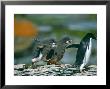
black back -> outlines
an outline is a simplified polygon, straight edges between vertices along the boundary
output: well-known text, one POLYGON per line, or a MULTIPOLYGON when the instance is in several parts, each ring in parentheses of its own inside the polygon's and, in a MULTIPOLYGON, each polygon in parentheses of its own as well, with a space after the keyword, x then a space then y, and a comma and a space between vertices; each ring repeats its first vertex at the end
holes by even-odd
POLYGON ((88 35, 87 33, 85 37, 84 35, 84 37, 81 41, 78 48, 76 58, 75 65, 79 65, 79 67, 82 63, 85 55, 86 50, 89 45, 90 38, 91 38, 95 39, 94 35, 92 33, 88 33, 88 35))
POLYGON ((52 57, 54 54, 54 49, 51 49, 47 54, 46 58, 47 60, 52 58, 52 57))
POLYGON ((89 44, 89 38, 87 39, 83 39, 80 43, 79 47, 77 51, 76 60, 75 65, 79 65, 82 64, 85 54, 87 47, 89 44))

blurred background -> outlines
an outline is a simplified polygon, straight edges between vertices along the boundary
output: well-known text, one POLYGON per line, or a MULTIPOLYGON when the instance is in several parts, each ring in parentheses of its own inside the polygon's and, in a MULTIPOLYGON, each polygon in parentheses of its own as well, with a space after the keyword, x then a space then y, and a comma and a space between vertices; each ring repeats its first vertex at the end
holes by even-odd
MULTIPOLYGON (((15 14, 14 17, 14 64, 29 64, 31 63, 32 55, 35 45, 34 39, 37 38, 40 40, 44 40, 50 38, 54 38, 58 40, 65 36, 68 36, 74 41, 72 42, 77 44, 80 43, 81 39, 89 32, 93 33, 96 37, 97 35, 97 15, 95 14, 15 14)), ((75 48, 67 50, 66 51, 61 61, 64 63, 67 63, 72 64, 75 62, 76 58, 77 49, 75 48)), ((93 42, 92 55, 91 55, 89 64, 97 64, 97 43, 94 39, 93 42)))

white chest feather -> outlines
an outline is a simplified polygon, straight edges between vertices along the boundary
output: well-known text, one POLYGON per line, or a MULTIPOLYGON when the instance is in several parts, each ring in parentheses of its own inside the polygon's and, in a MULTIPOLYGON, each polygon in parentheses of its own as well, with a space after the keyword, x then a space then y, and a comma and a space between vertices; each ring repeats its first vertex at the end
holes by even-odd
POLYGON ((42 54, 41 52, 39 55, 39 57, 32 59, 32 62, 40 61, 43 55, 42 54))
POLYGON ((38 58, 40 60, 42 57, 43 56, 41 52, 38 58))
POLYGON ((92 38, 90 38, 89 47, 88 45, 86 51, 85 56, 83 62, 85 65, 87 64, 90 58, 92 46, 92 38))
POLYGON ((89 45, 88 47, 87 45, 87 47, 83 61, 82 65, 80 67, 81 71, 82 70, 84 66, 88 63, 90 58, 92 46, 92 38, 90 38, 89 45))

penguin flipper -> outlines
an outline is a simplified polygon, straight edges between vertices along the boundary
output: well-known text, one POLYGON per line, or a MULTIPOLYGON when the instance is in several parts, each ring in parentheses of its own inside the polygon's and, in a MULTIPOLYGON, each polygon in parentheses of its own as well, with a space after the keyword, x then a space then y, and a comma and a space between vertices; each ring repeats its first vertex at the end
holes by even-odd
POLYGON ((47 59, 51 59, 54 54, 54 50, 52 48, 47 55, 46 58, 47 59))
POLYGON ((86 43, 85 43, 81 44, 82 45, 78 48, 77 52, 76 57, 75 65, 80 66, 81 66, 81 65, 83 62, 85 56, 86 50, 87 48, 86 43))
POLYGON ((33 58, 35 58, 39 56, 40 52, 42 49, 36 48, 33 52, 33 58))
POLYGON ((74 44, 67 46, 66 49, 71 48, 79 48, 80 44, 74 44))

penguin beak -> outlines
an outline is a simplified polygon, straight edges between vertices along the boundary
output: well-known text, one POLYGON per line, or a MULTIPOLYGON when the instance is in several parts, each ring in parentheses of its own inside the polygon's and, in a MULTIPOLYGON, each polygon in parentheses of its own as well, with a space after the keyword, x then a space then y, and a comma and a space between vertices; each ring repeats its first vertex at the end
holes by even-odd
POLYGON ((68 44, 71 44, 72 42, 72 40, 70 40, 65 42, 68 44))

